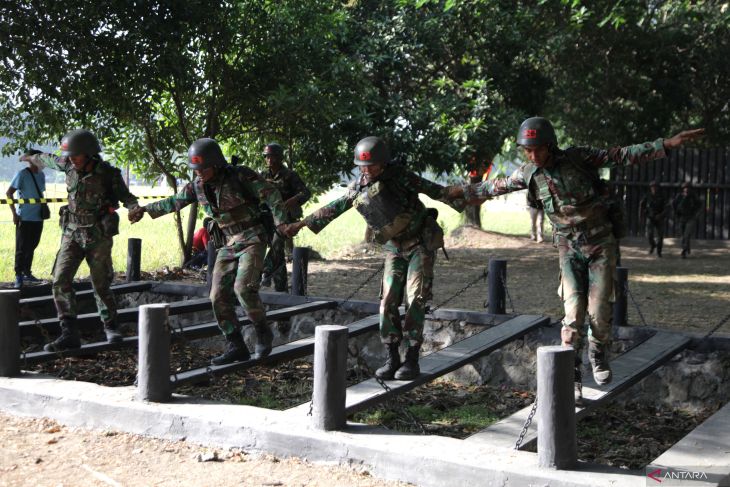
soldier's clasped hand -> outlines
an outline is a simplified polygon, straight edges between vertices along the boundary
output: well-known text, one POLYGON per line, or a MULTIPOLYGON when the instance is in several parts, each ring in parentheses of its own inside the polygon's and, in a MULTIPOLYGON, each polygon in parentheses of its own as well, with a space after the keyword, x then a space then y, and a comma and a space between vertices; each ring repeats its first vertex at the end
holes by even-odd
POLYGON ((146 212, 146 208, 141 206, 136 208, 129 211, 128 216, 129 221, 133 224, 141 220, 146 212))

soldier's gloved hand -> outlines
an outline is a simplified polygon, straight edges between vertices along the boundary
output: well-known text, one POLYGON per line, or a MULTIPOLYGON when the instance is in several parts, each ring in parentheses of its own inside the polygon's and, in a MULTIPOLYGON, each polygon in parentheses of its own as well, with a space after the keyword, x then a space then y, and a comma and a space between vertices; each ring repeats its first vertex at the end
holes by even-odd
POLYGON ((703 136, 704 136, 705 131, 704 127, 699 129, 689 130, 683 131, 677 134, 670 138, 664 140, 664 147, 667 149, 672 149, 677 148, 688 142, 693 141, 703 136))
POLYGON ((139 207, 129 211, 128 216, 129 221, 133 224, 141 220, 146 212, 146 208, 141 206, 139 207))
POLYGON ((300 221, 289 224, 283 224, 276 228, 287 237, 290 238, 294 237, 305 225, 304 221, 300 221))
POLYGON ((452 200, 465 197, 464 196, 464 191, 462 187, 462 186, 457 185, 453 185, 446 188, 447 192, 447 199, 452 200))

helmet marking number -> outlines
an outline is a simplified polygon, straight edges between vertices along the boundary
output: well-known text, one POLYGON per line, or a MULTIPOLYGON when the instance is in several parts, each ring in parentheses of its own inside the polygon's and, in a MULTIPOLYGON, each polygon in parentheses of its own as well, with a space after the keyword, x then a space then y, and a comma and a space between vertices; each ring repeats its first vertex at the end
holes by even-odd
POLYGON ((369 151, 364 151, 360 153, 359 158, 359 159, 363 161, 367 161, 371 160, 371 152, 369 151))
POLYGON ((527 139, 533 139, 537 138, 537 130, 535 129, 525 129, 523 132, 523 137, 527 139))

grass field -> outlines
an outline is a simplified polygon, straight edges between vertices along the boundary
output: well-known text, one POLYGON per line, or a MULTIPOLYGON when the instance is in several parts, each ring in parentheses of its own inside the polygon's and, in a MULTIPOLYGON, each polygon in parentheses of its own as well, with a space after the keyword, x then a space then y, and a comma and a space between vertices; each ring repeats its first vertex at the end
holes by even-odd
MULTIPOLYGON (((180 253, 172 214, 154 220, 148 217, 133 226, 128 222, 126 209, 122 208, 120 212, 120 235, 114 238, 113 263, 116 271, 126 271, 127 238, 142 238, 142 269, 147 271, 179 265, 180 253)), ((299 246, 310 246, 326 258, 342 248, 361 242, 365 231, 365 222, 356 211, 351 209, 317 235, 304 228, 296 238, 294 243, 299 246)), ((529 218, 526 210, 518 203, 506 204, 502 199, 485 203, 482 212, 483 228, 492 231, 515 235, 526 235, 529 231, 529 218)), ((33 265, 33 273, 40 278, 49 279, 61 235, 57 222, 58 209, 63 203, 50 204, 52 217, 45 222, 41 243, 36 250, 33 265)), ((14 280, 15 230, 8 207, 0 204, 0 256, 2 264, 0 271, 0 281, 6 282, 14 280)), ((445 205, 422 196, 425 203, 439 210, 439 221, 447 234, 463 223, 463 216, 445 205)), ((321 196, 317 202, 305 205, 305 215, 343 193, 343 188, 337 188, 321 196)), ((162 190, 158 188, 134 186, 131 190, 138 196, 160 194, 162 190)), ((50 197, 66 197, 65 190, 61 185, 49 185, 46 195, 50 197)), ((88 267, 84 262, 78 272, 76 277, 88 277, 88 267)), ((523 201, 524 195, 515 195, 515 201, 523 201)), ((187 218, 187 208, 183 213, 187 218)))

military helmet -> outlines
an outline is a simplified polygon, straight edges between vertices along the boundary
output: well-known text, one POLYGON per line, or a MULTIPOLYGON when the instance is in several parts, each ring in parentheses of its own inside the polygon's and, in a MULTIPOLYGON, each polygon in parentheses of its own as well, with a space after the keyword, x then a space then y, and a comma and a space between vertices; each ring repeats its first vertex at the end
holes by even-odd
POLYGON ((684 182, 681 186, 682 189, 686 188, 691 189, 692 187, 692 186, 691 182, 684 182))
POLYGON ((100 154, 101 148, 98 139, 90 131, 83 129, 79 129, 68 132, 62 139, 60 148, 62 157, 82 155, 94 156, 100 154))
POLYGON ((542 117, 532 117, 523 121, 519 129, 517 139, 517 144, 521 146, 529 146, 550 145, 557 146, 557 140, 553 126, 548 120, 542 117))
POLYGON ((284 150, 282 146, 275 142, 273 142, 266 145, 263 151, 263 156, 274 155, 274 156, 283 157, 284 150))
POLYGON ((194 170, 202 170, 211 167, 221 167, 227 164, 219 145, 214 139, 208 138, 199 138, 190 147, 188 151, 189 162, 188 167, 194 170))
POLYGON ((354 151, 354 164, 361 166, 366 166, 380 163, 387 164, 390 162, 390 152, 387 144, 383 138, 373 136, 369 136, 360 140, 357 144, 354 151))

